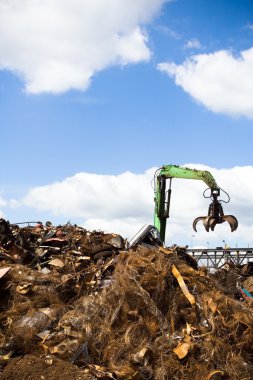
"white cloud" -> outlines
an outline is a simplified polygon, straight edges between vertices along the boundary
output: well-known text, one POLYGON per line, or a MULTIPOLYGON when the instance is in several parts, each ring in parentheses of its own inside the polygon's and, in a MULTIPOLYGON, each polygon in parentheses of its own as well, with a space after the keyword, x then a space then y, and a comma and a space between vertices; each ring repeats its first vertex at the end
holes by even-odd
POLYGON ((8 202, 8 206, 13 209, 17 209, 18 208, 22 205, 20 201, 18 201, 15 199, 10 199, 8 202))
POLYGON ((6 206, 6 202, 0 195, 0 207, 6 206))
POLYGON ((45 186, 35 188, 30 190, 24 200, 25 204, 41 210, 51 211, 56 215, 64 215, 79 217, 87 219, 98 218, 104 220, 117 219, 133 217, 137 218, 141 215, 148 217, 152 209, 150 198, 152 199, 151 179, 154 170, 151 169, 143 174, 138 175, 128 172, 123 173, 117 176, 109 175, 99 175, 87 173, 79 173, 62 181, 45 186))
POLYGON ((189 58, 180 65, 173 63, 160 63, 157 68, 166 73, 174 79, 176 84, 180 86, 198 102, 202 104, 213 112, 222 113, 231 116, 244 116, 253 119, 253 47, 241 52, 239 56, 235 56, 229 51, 224 50, 213 53, 196 55, 189 58))
MULTIPOLYGON (((6 206, 7 204, 6 200, 4 199, 0 196, 0 206, 1 208, 6 206)), ((4 218, 5 216, 4 212, 1 210, 0 211, 0 218, 4 218)))
POLYGON ((93 218, 86 220, 83 226, 84 227, 89 230, 101 230, 110 233, 115 232, 122 235, 124 237, 128 237, 129 241, 145 224, 153 224, 152 220, 148 220, 142 216, 140 217, 130 217, 119 219, 111 218, 113 219, 103 219, 93 218))
POLYGON ((181 35, 174 30, 170 28, 167 26, 161 25, 159 25, 155 28, 164 34, 177 40, 180 40, 182 38, 181 35))
POLYGON ((248 23, 245 28, 253 31, 253 24, 248 23))
MULTIPOLYGON (((56 183, 31 189, 23 200, 23 204, 37 210, 50 213, 56 216, 63 216, 67 219, 81 218, 85 227, 89 229, 100 229, 121 234, 125 237, 131 238, 143 225, 153 223, 153 191, 151 187, 151 182, 155 171, 153 167, 142 174, 136 174, 128 172, 115 176, 80 173, 56 183)), ((205 245, 207 241, 214 246, 222 244, 222 240, 226 240, 230 246, 236 244, 240 245, 253 244, 253 166, 237 167, 229 169, 216 169, 201 165, 191 164, 186 166, 210 171, 219 185, 231 195, 231 203, 223 205, 225 214, 234 214, 239 220, 239 229, 231 234, 228 223, 217 225, 214 232, 207 233, 201 223, 197 224, 198 233, 193 232, 192 223, 196 217, 207 215, 209 200, 202 197, 203 192, 207 186, 201 181, 193 181, 182 179, 174 179, 172 185, 172 194, 170 218, 167 223, 167 244, 190 244, 193 239, 195 244, 205 245)))
POLYGON ((189 49, 201 49, 202 47, 202 46, 199 40, 195 38, 196 39, 191 39, 186 42, 184 46, 184 48, 189 49))
POLYGON ((31 93, 49 92, 56 93, 62 92, 72 89, 80 89, 84 90, 88 87, 93 74, 111 65, 121 65, 146 61, 150 58, 151 53, 147 45, 148 39, 143 26, 151 21, 166 0, 74 0, 23 0, 0 0, 0 69, 10 70, 20 75, 25 80, 26 90, 31 93))

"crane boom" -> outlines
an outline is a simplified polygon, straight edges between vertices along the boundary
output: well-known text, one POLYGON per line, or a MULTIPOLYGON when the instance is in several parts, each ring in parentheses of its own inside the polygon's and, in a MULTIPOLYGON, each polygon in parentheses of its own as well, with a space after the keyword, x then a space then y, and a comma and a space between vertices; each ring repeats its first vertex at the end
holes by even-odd
POLYGON ((200 180, 204 181, 209 188, 214 189, 218 189, 218 186, 214 178, 210 172, 206 171, 188 168, 186 168, 174 165, 165 165, 160 169, 159 176, 163 176, 166 178, 178 178, 187 179, 200 180))

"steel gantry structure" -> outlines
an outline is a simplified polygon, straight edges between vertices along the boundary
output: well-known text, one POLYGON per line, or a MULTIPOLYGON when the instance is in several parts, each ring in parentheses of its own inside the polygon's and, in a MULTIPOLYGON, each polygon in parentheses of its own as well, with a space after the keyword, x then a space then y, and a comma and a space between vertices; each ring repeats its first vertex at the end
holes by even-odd
POLYGON ((205 266, 209 269, 214 268, 212 269, 217 269, 224 266, 226 264, 233 264, 237 266, 246 264, 253 259, 253 248, 234 248, 228 247, 226 248, 218 247, 214 249, 212 248, 190 248, 186 249, 186 252, 195 258, 199 265, 205 266))

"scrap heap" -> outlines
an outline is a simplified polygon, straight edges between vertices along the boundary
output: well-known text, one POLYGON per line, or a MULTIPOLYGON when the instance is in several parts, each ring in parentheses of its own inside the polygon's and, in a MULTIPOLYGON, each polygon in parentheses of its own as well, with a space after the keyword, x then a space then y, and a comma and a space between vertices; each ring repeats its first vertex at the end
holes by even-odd
MULTIPOLYGON (((253 378, 253 361, 252 350, 253 328, 252 302, 250 297, 243 297, 241 291, 227 290, 225 270, 215 278, 202 269, 198 269, 194 260, 180 246, 169 249, 144 245, 140 245, 130 250, 126 249, 126 243, 119 235, 88 231, 75 225, 53 226, 49 223, 45 226, 39 223, 34 227, 19 227, 0 219, 1 296, 0 359, 2 380, 67 379, 73 380, 92 379, 194 379, 198 380, 237 379, 249 380, 253 378)), ((233 285, 238 290, 238 276, 244 281, 253 275, 239 269, 233 285)))

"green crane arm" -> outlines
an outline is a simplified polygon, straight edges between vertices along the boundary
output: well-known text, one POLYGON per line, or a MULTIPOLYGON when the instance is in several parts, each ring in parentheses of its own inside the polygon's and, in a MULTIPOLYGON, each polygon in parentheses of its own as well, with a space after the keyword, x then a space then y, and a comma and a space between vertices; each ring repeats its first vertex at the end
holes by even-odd
POLYGON ((154 225, 160 233, 161 240, 164 242, 165 240, 166 224, 166 220, 169 216, 170 201, 171 193, 171 182, 169 188, 166 193, 166 179, 179 178, 186 179, 201 180, 205 182, 207 186, 213 190, 218 190, 219 188, 215 180, 210 172, 182 167, 174 165, 164 165, 158 172, 156 176, 155 191, 155 204, 154 221, 154 225))
POLYGON ((209 188, 213 189, 217 189, 219 187, 218 186, 214 178, 211 173, 207 171, 199 170, 188 168, 186 168, 174 165, 167 165, 162 167, 159 173, 159 176, 163 176, 166 178, 178 178, 189 179, 200 180, 204 181, 209 188))

